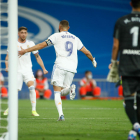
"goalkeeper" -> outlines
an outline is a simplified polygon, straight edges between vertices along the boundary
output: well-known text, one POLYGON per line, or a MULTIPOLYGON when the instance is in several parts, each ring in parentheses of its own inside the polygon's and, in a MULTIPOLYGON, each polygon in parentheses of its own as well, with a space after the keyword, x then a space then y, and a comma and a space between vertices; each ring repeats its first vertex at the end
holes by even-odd
POLYGON ((140 138, 140 63, 139 65, 140 59, 140 36, 139 38, 140 30, 140 0, 131 0, 132 12, 131 14, 122 17, 118 19, 115 25, 114 32, 114 36, 113 34, 114 39, 112 55, 112 59, 111 62, 112 62, 110 71, 108 75, 107 80, 111 82, 116 82, 119 80, 119 76, 120 74, 122 76, 122 80, 123 92, 125 103, 125 110, 127 115, 129 119, 132 124, 132 131, 131 129, 128 136, 128 140, 136 140, 137 133, 140 138), (118 65, 117 58, 119 52, 119 58, 119 74, 118 73, 118 65))

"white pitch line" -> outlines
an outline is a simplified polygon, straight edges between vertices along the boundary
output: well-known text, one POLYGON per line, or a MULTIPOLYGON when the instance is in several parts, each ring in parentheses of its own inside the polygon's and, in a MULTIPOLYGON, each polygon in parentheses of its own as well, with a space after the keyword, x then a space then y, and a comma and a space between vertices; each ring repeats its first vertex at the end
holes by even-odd
MULTIPOLYGON (((80 110, 78 109, 85 110, 112 110, 125 109, 123 107, 121 108, 62 108, 65 109, 69 109, 78 110, 76 109, 80 110)), ((57 109, 55 108, 36 108, 39 109, 49 109, 47 110, 57 109)), ((19 109, 30 109, 28 108, 24 108, 20 107, 19 109)))
MULTIPOLYGON (((86 120, 90 119, 90 120, 94 119, 92 120, 115 120, 120 121, 124 120, 122 121, 126 120, 127 121, 129 119, 121 119, 107 118, 65 118, 68 119, 78 120, 76 119, 86 120)), ((57 119, 59 118, 17 118, 20 119, 32 119, 45 120, 57 119)))

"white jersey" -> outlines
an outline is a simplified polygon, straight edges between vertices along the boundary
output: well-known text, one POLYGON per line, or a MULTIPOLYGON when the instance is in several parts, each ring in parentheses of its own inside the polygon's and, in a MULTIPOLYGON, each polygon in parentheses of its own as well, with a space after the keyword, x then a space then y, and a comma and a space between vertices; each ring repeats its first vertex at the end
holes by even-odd
MULTIPOLYGON (((32 64, 30 54, 31 52, 27 52, 29 53, 25 53, 24 55, 20 56, 18 56, 18 72, 22 72, 22 73, 30 71, 32 67, 32 64)), ((20 51, 22 46, 23 49, 26 49, 34 46, 36 44, 32 41, 28 40, 27 39, 25 43, 21 43, 17 41, 18 46, 16 47, 18 47, 18 51, 20 51)), ((38 53, 38 51, 33 51, 32 53, 34 54, 38 53)))
POLYGON ((56 59, 55 64, 61 69, 76 73, 77 72, 76 68, 77 69, 78 60, 77 55, 77 50, 78 50, 82 49, 83 45, 79 38, 72 34, 66 31, 61 32, 57 33, 56 33, 50 36, 48 39, 50 39, 52 43, 54 46, 56 54, 56 59))

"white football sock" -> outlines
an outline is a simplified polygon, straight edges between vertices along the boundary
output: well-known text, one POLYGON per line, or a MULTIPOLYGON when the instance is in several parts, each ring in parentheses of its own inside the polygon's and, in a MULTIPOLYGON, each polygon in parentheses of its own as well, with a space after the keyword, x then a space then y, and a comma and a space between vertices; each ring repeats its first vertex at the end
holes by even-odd
POLYGON ((59 91, 54 91, 54 94, 55 98, 54 96, 55 104, 56 106, 59 114, 59 118, 62 114, 63 116, 62 106, 61 95, 59 91))
POLYGON ((67 87, 61 90, 61 95, 64 96, 68 95, 70 91, 70 87, 67 87))
POLYGON ((32 111, 36 111, 36 94, 34 86, 30 86, 29 88, 30 94, 30 99, 32 107, 32 111))
POLYGON ((138 130, 140 128, 140 124, 139 123, 135 123, 133 126, 134 130, 138 130))
POLYGON ((133 135, 132 134, 136 137, 137 135, 136 131, 132 130, 129 132, 129 135, 133 135))

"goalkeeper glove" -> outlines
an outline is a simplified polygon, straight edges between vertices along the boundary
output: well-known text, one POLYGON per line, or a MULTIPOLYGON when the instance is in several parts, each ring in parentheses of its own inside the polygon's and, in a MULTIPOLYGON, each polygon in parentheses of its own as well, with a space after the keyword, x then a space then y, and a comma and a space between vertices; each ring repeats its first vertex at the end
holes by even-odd
POLYGON ((119 78, 118 70, 118 66, 117 61, 113 60, 111 60, 112 64, 112 66, 107 77, 107 81, 110 82, 116 82, 114 83, 118 82, 119 78))
POLYGON ((93 65, 96 69, 97 65, 97 62, 95 61, 95 57, 92 62, 93 65))

